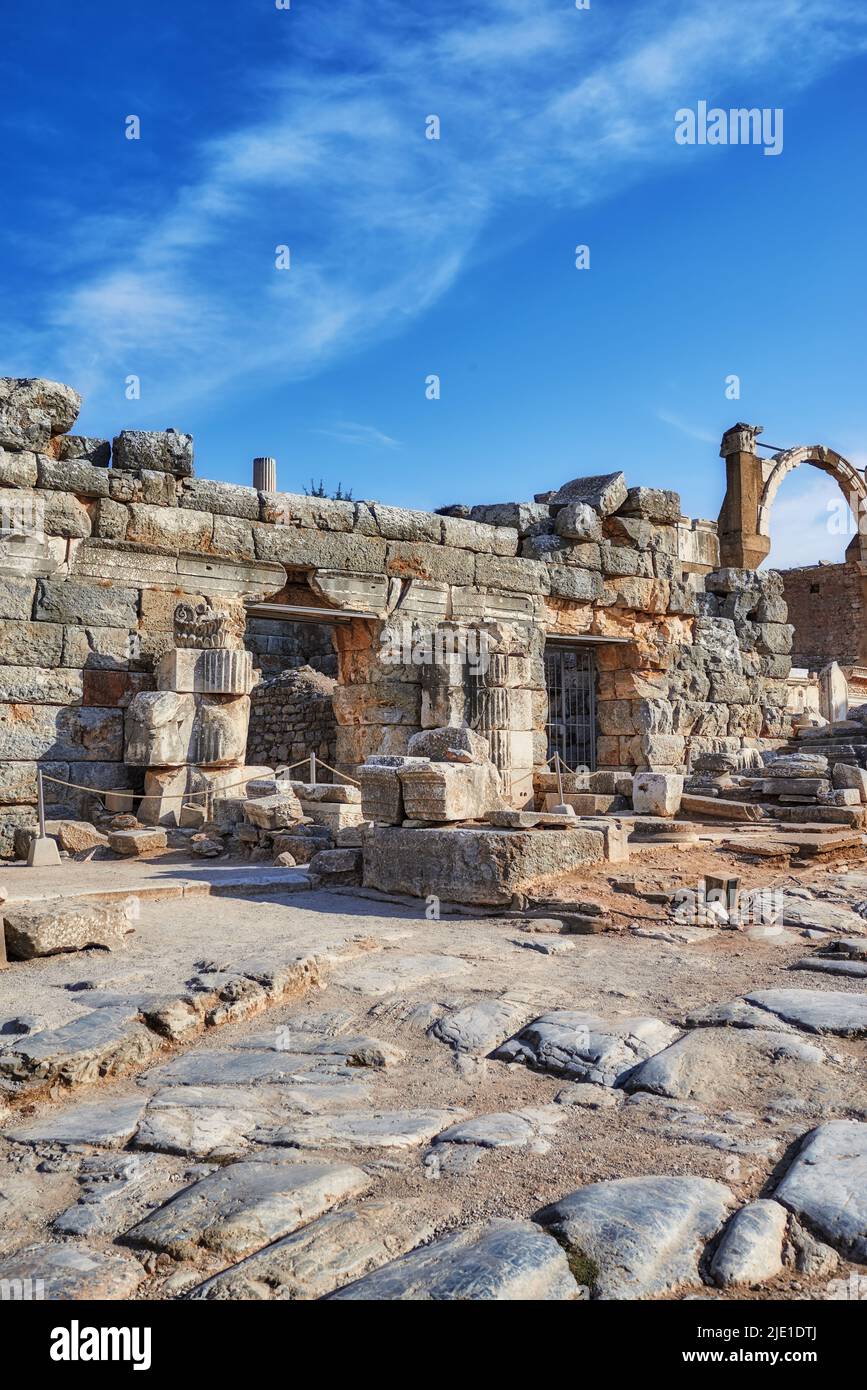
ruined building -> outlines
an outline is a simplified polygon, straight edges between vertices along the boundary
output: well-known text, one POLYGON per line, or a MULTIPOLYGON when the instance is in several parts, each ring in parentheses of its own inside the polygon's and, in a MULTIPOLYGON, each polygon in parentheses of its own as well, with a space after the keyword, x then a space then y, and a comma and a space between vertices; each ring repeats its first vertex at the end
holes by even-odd
MULTIPOLYGON (((684 770, 698 751, 731 751, 790 736, 787 688, 792 640, 782 576, 754 569, 767 552, 767 512, 780 476, 799 459, 758 460, 749 427, 737 426, 723 441, 729 488, 719 524, 683 517, 676 492, 631 486, 620 471, 575 479, 531 500, 422 513, 371 501, 336 501, 195 478, 191 437, 180 433, 123 431, 110 443, 71 434, 81 401, 71 388, 47 381, 2 379, 0 397, 0 855, 12 854, 16 827, 34 823, 37 767, 60 781, 45 784, 49 803, 87 812, 88 788, 145 790, 153 798, 186 778, 226 785, 247 762, 251 693, 278 674, 264 639, 290 647, 305 624, 330 633, 336 660, 322 675, 335 678, 332 700, 336 732, 317 732, 342 770, 353 771, 371 754, 404 754, 413 732, 460 723, 485 734, 509 804, 521 808, 533 795, 533 775, 558 751, 569 768, 684 770)), ((806 457, 863 493, 863 479, 828 450, 806 457)), ((304 730, 293 726, 288 752, 301 747, 304 730)), ((260 740, 270 715, 254 721, 260 740)))

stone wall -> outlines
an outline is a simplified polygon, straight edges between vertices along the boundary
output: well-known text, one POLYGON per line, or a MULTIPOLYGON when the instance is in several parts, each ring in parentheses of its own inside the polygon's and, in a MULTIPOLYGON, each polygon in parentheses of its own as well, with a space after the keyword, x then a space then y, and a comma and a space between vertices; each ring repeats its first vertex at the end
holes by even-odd
POLYGON ((843 563, 832 565, 818 565, 786 570, 781 573, 789 616, 794 629, 792 655, 793 666, 819 670, 835 659, 842 666, 856 665, 864 660, 864 611, 863 581, 858 564, 843 563))
MULTIPOLYGON (((312 753, 329 764, 335 766, 337 729, 332 701, 336 680, 306 665, 259 682, 251 691, 251 710, 246 762, 274 767, 295 763, 312 753)), ((323 768, 317 775, 318 781, 332 781, 332 774, 323 768)), ((307 779, 307 770, 302 768, 294 775, 300 780, 307 779)))
POLYGON ((284 671, 306 666, 332 677, 337 676, 337 658, 332 639, 332 628, 323 624, 293 623, 262 618, 249 617, 246 628, 245 647, 252 653, 254 664, 266 679, 278 675, 284 671))
MULTIPOLYGON (((598 637, 600 753, 602 766, 679 768, 696 749, 723 749, 778 735, 785 721, 784 674, 790 637, 778 576, 713 570, 719 557, 713 525, 682 517, 676 493, 627 486, 622 473, 579 479, 531 501, 425 514, 368 501, 350 502, 275 493, 195 478, 191 437, 173 432, 123 432, 110 443, 69 434, 79 407, 75 391, 54 383, 0 379, 0 827, 33 818, 37 765, 91 788, 138 786, 141 773, 124 765, 124 711, 136 693, 155 687, 154 664, 175 646, 174 617, 179 600, 225 606, 243 624, 243 600, 316 604, 343 622, 334 629, 340 679, 334 698, 337 763, 349 771, 371 752, 402 753, 418 729, 465 721, 488 737, 509 800, 520 806, 532 797, 532 773, 545 759, 544 633, 598 637)), ((250 645, 265 636, 255 619, 240 639, 250 645)), ((72 802, 88 793, 50 792, 72 802)))

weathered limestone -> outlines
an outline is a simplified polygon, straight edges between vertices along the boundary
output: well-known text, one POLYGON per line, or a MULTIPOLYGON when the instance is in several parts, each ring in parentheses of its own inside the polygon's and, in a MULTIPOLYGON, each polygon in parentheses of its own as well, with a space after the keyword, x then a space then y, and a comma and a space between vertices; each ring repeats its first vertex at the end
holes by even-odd
POLYGON ((231 695, 248 695, 252 685, 252 656, 248 651, 218 650, 201 651, 183 648, 172 648, 158 663, 156 674, 159 690, 192 693, 231 695))
POLYGON ((196 710, 195 698, 191 695, 164 690, 141 692, 132 699, 126 713, 126 760, 129 765, 151 767, 181 766, 189 761, 196 710))
POLYGON ((589 476, 575 479, 561 487, 550 499, 550 506, 555 507, 565 506, 570 503, 583 502, 601 515, 606 516, 614 512, 626 501, 628 493, 623 472, 614 472, 607 474, 589 476))
POLYGON ((301 1230, 269 1246, 194 1288, 188 1297, 194 1300, 293 1300, 317 1298, 350 1281, 357 1280, 430 1238, 434 1228, 432 1222, 414 1202, 372 1201, 326 1214, 301 1230))
POLYGON ((637 814, 674 818, 679 811, 683 790, 683 777, 679 775, 659 772, 638 772, 633 780, 633 808, 637 814))
POLYGON ((41 379, 21 379, 0 377, 0 447, 15 450, 40 450, 47 446, 52 436, 68 431, 73 425, 81 407, 81 398, 73 389, 60 383, 41 379))
POLYGON ((561 1246, 528 1221, 494 1221, 487 1225, 472 1227, 452 1234, 381 1267, 369 1275, 327 1296, 331 1300, 445 1301, 464 1300, 505 1301, 567 1301, 580 1295, 561 1246))
POLYGON ((660 1176, 622 1179, 590 1184, 535 1214, 534 1219, 553 1232, 562 1243, 585 1262, 594 1298, 631 1299, 647 1298, 701 1283, 697 1265, 705 1243, 718 1231, 733 1201, 731 1192, 720 1183, 701 1178, 660 1176))
POLYGON ((779 1274, 783 1268, 783 1248, 788 1220, 786 1209, 775 1201, 759 1199, 741 1208, 728 1223, 710 1264, 709 1273, 713 1282, 723 1287, 741 1284, 761 1284, 779 1274))
POLYGON ((137 431, 127 430, 121 432, 112 442, 112 461, 114 469, 125 470, 149 470, 170 473, 179 478, 189 478, 193 472, 193 442, 191 436, 173 431, 137 431))
POLYGON ((398 772, 406 813, 409 818, 437 822, 482 819, 488 811, 501 804, 498 773, 492 763, 452 764, 441 761, 401 768, 398 772))
POLYGON ((775 1199, 797 1215, 812 1231, 816 1232, 846 1258, 863 1263, 867 1260, 867 1124, 842 1120, 822 1124, 806 1136, 796 1157, 775 1192, 775 1199))
POLYGON ((96 947, 112 950, 122 945, 132 926, 124 905, 112 903, 65 902, 60 901, 46 905, 26 906, 4 911, 3 917, 7 952, 10 958, 21 960, 96 947))
POLYGON ((247 800, 244 805, 244 816, 248 823, 266 830, 275 830, 287 828, 300 822, 305 817, 301 803, 291 788, 287 787, 274 795, 247 800))
POLYGON ((107 1254, 79 1245, 45 1244, 32 1246, 0 1259, 0 1285, 13 1287, 20 1280, 24 1287, 39 1291, 32 1296, 54 1301, 72 1301, 131 1300, 146 1273, 138 1260, 116 1254, 107 1254))
POLYGON ((540 1017, 498 1048, 494 1054, 498 1061, 523 1062, 537 1070, 549 1071, 576 1081, 611 1086, 620 1085, 640 1063, 668 1046, 677 1035, 677 1030, 656 1018, 604 1018, 591 1013, 559 1010, 540 1017))
POLYGON ((370 1180, 359 1168, 346 1164, 314 1162, 252 1162, 238 1162, 211 1174, 191 1186, 128 1231, 123 1239, 126 1244, 171 1254, 177 1259, 194 1258, 199 1248, 235 1261, 274 1241, 279 1240, 318 1217, 339 1201, 361 1195, 370 1187, 370 1180))
POLYGON ((138 857, 158 853, 167 848, 167 837, 163 829, 128 829, 109 832, 108 847, 116 853, 128 857, 138 857))
POLYGON ((523 832, 465 829, 443 830, 430 829, 416 830, 375 826, 366 838, 363 851, 364 886, 421 897, 432 894, 456 902, 497 905, 510 904, 513 896, 583 864, 603 861, 603 839, 598 832, 577 827, 566 832, 538 830, 523 832))

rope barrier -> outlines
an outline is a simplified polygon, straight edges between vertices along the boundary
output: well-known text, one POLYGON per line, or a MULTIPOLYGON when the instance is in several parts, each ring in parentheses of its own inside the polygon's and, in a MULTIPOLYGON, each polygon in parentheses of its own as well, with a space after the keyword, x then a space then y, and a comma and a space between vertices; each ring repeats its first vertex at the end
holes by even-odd
MULTIPOLYGON (((238 787, 243 787, 252 781, 260 780, 261 772, 220 787, 209 787, 199 791, 167 795, 159 794, 161 800, 176 800, 189 802, 198 797, 221 795, 238 787)), ((144 800, 148 794, 135 793, 130 787, 101 789, 65 780, 43 773, 43 780, 74 789, 85 791, 104 799, 107 795, 140 795, 144 800)), ((310 762, 310 755, 293 764, 284 766, 278 769, 278 773, 290 772, 310 762)), ((355 785, 360 786, 359 782, 329 765, 321 759, 317 759, 324 767, 355 785)))

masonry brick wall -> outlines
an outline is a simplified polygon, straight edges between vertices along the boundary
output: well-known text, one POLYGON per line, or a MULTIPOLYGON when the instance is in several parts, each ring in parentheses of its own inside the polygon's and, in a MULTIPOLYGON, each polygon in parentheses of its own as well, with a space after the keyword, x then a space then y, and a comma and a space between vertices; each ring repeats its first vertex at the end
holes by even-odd
MULTIPOLYGON (((251 693, 251 710, 247 749, 247 764, 273 767, 292 764, 312 753, 329 764, 335 765, 337 728, 332 701, 336 680, 305 665, 298 669, 289 670, 258 684, 251 693)), ((316 774, 319 781, 332 781, 331 773, 323 769, 316 774)), ((302 780, 307 776, 307 769, 300 769, 295 776, 302 780)))
POLYGON ((328 625, 292 623, 249 617, 243 645, 252 653, 254 664, 266 679, 291 669, 307 666, 333 677, 337 676, 337 657, 332 640, 332 629, 328 625))
POLYGON ((857 565, 844 563, 833 565, 818 565, 782 571, 789 622, 794 626, 793 647, 791 657, 793 666, 819 670, 833 660, 844 666, 858 663, 864 616, 861 578, 857 565))

